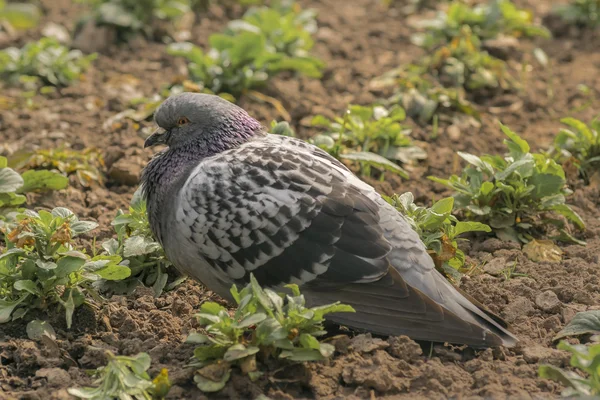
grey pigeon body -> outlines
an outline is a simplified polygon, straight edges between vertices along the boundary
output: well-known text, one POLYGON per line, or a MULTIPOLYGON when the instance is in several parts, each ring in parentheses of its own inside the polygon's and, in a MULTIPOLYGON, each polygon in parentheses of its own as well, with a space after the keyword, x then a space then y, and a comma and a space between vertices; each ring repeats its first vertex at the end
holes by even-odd
POLYGON ((147 145, 162 143, 170 147, 153 158, 143 173, 143 181, 152 231, 175 266, 226 299, 232 300, 229 291, 232 284, 246 285, 252 272, 262 286, 278 289, 289 283, 299 284, 311 306, 339 301, 353 306, 357 312, 332 315, 333 322, 383 335, 407 335, 415 339, 469 344, 475 346, 513 345, 516 340, 497 317, 471 302, 436 271, 423 243, 404 218, 370 186, 359 179, 341 163, 319 148, 295 138, 266 134, 258 122, 240 108, 215 96, 187 93, 167 99, 156 112, 155 120, 162 129, 148 139, 147 145))

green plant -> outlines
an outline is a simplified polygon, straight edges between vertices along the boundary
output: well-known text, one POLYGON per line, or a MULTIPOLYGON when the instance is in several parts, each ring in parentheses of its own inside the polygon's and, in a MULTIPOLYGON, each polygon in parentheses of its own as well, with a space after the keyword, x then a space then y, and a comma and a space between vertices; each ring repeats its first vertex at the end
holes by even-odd
POLYGON ((65 175, 75 175, 82 186, 88 187, 94 184, 103 184, 103 176, 99 169, 104 167, 104 161, 102 155, 98 150, 90 148, 80 151, 64 148, 57 148, 55 149, 41 149, 30 152, 21 152, 14 155, 10 160, 10 165, 18 169, 37 169, 56 170, 65 175))
POLYGON ((443 114, 447 115, 462 114, 479 118, 479 114, 474 105, 466 99, 465 90, 461 87, 446 88, 441 84, 427 71, 427 67, 417 64, 410 64, 390 71, 372 81, 370 87, 379 88, 392 86, 396 87, 396 92, 387 102, 391 104, 398 104, 406 110, 407 115, 423 124, 429 123, 436 115, 443 114))
POLYGON ((117 32, 118 39, 122 41, 127 41, 134 35, 138 33, 142 33, 148 37, 152 36, 161 21, 166 21, 171 23, 177 20, 187 13, 202 7, 202 1, 196 0, 77 0, 81 3, 91 4, 93 11, 91 18, 99 25, 111 26, 115 28, 117 32))
POLYGON ((207 334, 191 333, 186 342, 200 344, 194 351, 195 360, 193 365, 200 368, 195 376, 195 381, 200 389, 206 392, 213 392, 222 389, 230 377, 232 366, 237 366, 253 380, 261 375, 257 367, 257 358, 275 357, 292 361, 317 361, 327 359, 334 351, 334 347, 326 343, 320 343, 316 337, 324 335, 323 325, 324 315, 336 312, 355 312, 350 306, 337 303, 318 307, 306 308, 304 298, 296 285, 286 285, 292 292, 291 296, 261 288, 252 274, 249 283, 240 293, 234 284, 230 292, 238 306, 232 314, 225 307, 213 302, 205 302, 196 316, 207 334))
POLYGON ((558 161, 565 162, 573 162, 579 170, 581 175, 586 182, 589 183, 589 179, 594 172, 600 170, 600 120, 595 119, 588 125, 581 121, 573 118, 565 118, 560 121, 573 129, 561 129, 555 138, 554 143, 554 153, 558 161))
POLYGON ((565 341, 561 341, 556 348, 567 351, 572 354, 570 361, 570 365, 580 371, 583 372, 584 376, 578 373, 561 369, 551 365, 542 365, 538 368, 540 377, 556 381, 567 387, 562 393, 562 397, 576 398, 597 399, 600 394, 600 343, 597 342, 600 337, 596 336, 592 338, 596 341, 589 345, 572 345, 565 341))
POLYGON ((422 61, 422 65, 431 73, 436 76, 444 86, 463 87, 468 90, 491 89, 501 88, 507 90, 518 86, 516 81, 508 72, 506 62, 492 56, 481 49, 481 40, 473 34, 468 26, 464 26, 459 34, 446 45, 441 46, 429 57, 422 61))
POLYGON ((0 323, 21 318, 31 309, 50 310, 59 303, 64 309, 67 325, 70 329, 74 309, 84 303, 87 295, 98 298, 90 283, 100 279, 117 280, 129 276, 129 268, 118 265, 121 260, 119 256, 99 256, 91 257, 74 245, 73 238, 97 228, 97 223, 88 221, 80 221, 69 209, 58 207, 49 212, 42 210, 38 212, 28 210, 15 216, 14 221, 2 224, 6 248, 0 255, 0 323))
MULTIPOLYGON (((161 246, 154 239, 149 226, 146 209, 146 204, 138 189, 130 205, 129 212, 125 213, 119 210, 112 224, 117 234, 117 238, 110 239, 102 243, 102 247, 108 256, 117 256, 123 259, 120 265, 125 265, 131 270, 131 274, 128 278, 118 281, 109 281, 105 282, 104 288, 109 288, 115 291, 127 292, 134 288, 138 283, 153 287, 156 297, 160 295, 166 286, 168 277, 167 269, 173 265, 167 259, 161 246)), ((181 278, 170 284, 171 288, 181 282, 185 278, 181 278)))
POLYGON ((145 353, 139 353, 134 356, 116 356, 107 350, 108 362, 106 366, 101 367, 94 371, 94 375, 97 379, 94 383, 98 387, 74 388, 69 388, 67 393, 81 399, 103 400, 116 398, 121 399, 150 400, 155 399, 163 399, 167 394, 171 385, 168 379, 168 371, 164 368, 155 379, 151 380, 147 371, 152 363, 149 355, 145 353))
POLYGON ((592 27, 592 28, 600 26, 600 0, 571 0, 568 4, 557 6, 554 11, 557 14, 567 22, 584 26, 592 27))
POLYGON ((414 205, 414 198, 412 193, 408 192, 401 195, 395 195, 387 199, 398 211, 406 217, 412 228, 416 231, 427 248, 435 263, 437 268, 441 269, 446 264, 459 271, 463 269, 465 262, 465 253, 458 248, 458 240, 467 240, 458 237, 463 234, 470 232, 490 232, 491 228, 483 223, 471 221, 459 221, 452 213, 455 199, 451 197, 442 199, 436 202, 429 208, 414 205))
POLYGON ((361 173, 365 176, 370 176, 372 167, 381 168, 392 171, 407 179, 408 175, 400 166, 390 160, 408 163, 417 159, 425 159, 426 153, 421 149, 412 145, 411 140, 408 136, 408 131, 399 123, 405 119, 405 111, 401 107, 395 106, 388 110, 382 106, 368 106, 350 105, 343 117, 338 117, 332 120, 320 115, 313 118, 312 124, 326 129, 326 133, 318 135, 311 139, 311 142, 327 151, 334 157, 359 162, 361 166, 361 173))
POLYGON ((81 76, 88 68, 92 61, 96 58, 96 53, 84 56, 80 50, 70 50, 55 39, 46 37, 36 42, 30 42, 20 49, 12 47, 0 51, 0 77, 13 83, 25 83, 31 80, 54 86, 68 86, 79 80, 81 76))
POLYGON ((8 160, 4 157, 0 156, 0 217, 10 211, 14 211, 16 207, 25 203, 27 198, 22 194, 29 192, 48 190, 57 190, 64 189, 68 184, 68 179, 60 174, 50 171, 45 170, 35 171, 30 170, 25 172, 21 175, 12 169, 8 167, 8 160))
POLYGON ((414 35, 413 40, 416 44, 430 49, 444 44, 461 35, 461 31, 466 25, 482 40, 495 38, 501 35, 520 37, 526 37, 539 36, 547 38, 551 36, 550 32, 544 27, 533 23, 533 16, 531 12, 519 8, 509 0, 491 0, 486 4, 480 4, 473 6, 460 2, 452 2, 446 12, 440 12, 435 19, 420 21, 417 26, 427 29, 426 32, 414 35))
POLYGON ((454 175, 447 179, 429 177, 434 181, 442 184, 456 191, 455 198, 457 207, 464 211, 468 220, 476 220, 490 225, 498 236, 505 239, 527 242, 532 238, 530 231, 539 222, 550 223, 564 231, 564 220, 553 218, 553 214, 561 215, 581 229, 585 227, 584 223, 574 210, 566 204, 565 196, 573 193, 565 187, 566 182, 563 168, 544 153, 530 153, 530 144, 502 124, 502 130, 508 138, 504 142, 510 154, 506 157, 486 155, 480 157, 459 151, 458 155, 470 164, 460 176, 454 175))
POLYGON ((8 3, 4 0, 0 0, 0 23, 6 23, 15 29, 29 29, 35 27, 39 23, 40 15, 41 14, 39 8, 34 4, 14 2, 8 3))
POLYGON ((202 88, 215 93, 228 93, 236 97, 263 86, 271 77, 283 71, 293 71, 312 77, 320 77, 323 63, 317 59, 308 55, 308 51, 312 48, 311 30, 315 25, 314 13, 310 11, 298 12, 291 10, 286 12, 276 9, 261 8, 251 10, 240 20, 231 21, 225 33, 210 35, 210 49, 206 53, 192 43, 178 43, 170 45, 168 49, 170 54, 185 57, 189 62, 188 67, 190 78, 200 84, 202 88))

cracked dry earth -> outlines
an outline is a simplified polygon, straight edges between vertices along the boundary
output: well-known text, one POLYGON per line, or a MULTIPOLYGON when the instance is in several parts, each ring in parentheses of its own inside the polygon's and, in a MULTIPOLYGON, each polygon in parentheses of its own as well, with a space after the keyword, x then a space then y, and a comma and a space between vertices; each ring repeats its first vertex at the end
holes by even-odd
MULTIPOLYGON (((285 367, 279 364, 267 365, 269 373, 255 383, 235 374, 224 390, 211 398, 254 398, 263 393, 273 399, 310 398, 391 398, 397 399, 490 398, 557 398, 562 388, 536 376, 540 363, 567 367, 569 356, 555 348, 552 338, 579 311, 598 309, 600 302, 600 188, 573 181, 574 194, 568 200, 587 223, 587 231, 575 235, 587 241, 587 247, 561 244, 565 259, 557 263, 528 261, 518 245, 484 237, 474 237, 464 249, 471 263, 482 266, 460 282, 461 288, 507 320, 521 341, 515 349, 489 349, 484 351, 415 342, 405 337, 376 338, 344 335, 335 338, 336 354, 329 362, 285 367), (517 266, 512 277, 504 273, 511 266, 517 266)), ((141 170, 151 155, 143 149, 138 127, 128 123, 104 127, 105 120, 126 108, 129 97, 149 96, 182 73, 184 63, 165 54, 165 45, 139 40, 127 46, 113 47, 99 57, 81 84, 47 96, 34 98, 37 107, 0 111, 0 154, 7 155, 19 149, 46 148, 65 145, 77 149, 96 146, 105 156, 106 187, 84 188, 74 182, 67 190, 29 197, 34 208, 69 207, 82 218, 96 220, 101 226, 94 232, 100 241, 112 234, 110 223, 118 209, 127 207, 141 170)), ((105 364, 104 348, 126 355, 146 350, 152 357, 151 375, 166 367, 174 384, 168 398, 202 399, 206 397, 193 385, 193 371, 185 367, 193 347, 182 343, 188 332, 196 327, 192 317, 202 301, 214 295, 191 280, 155 299, 150 290, 141 288, 129 297, 113 296, 98 310, 82 307, 75 313, 73 330, 66 330, 59 315, 50 316, 57 331, 56 344, 27 340, 24 320, 0 326, 0 399, 67 399, 67 387, 91 383, 85 371, 105 364)), ((523 41, 515 57, 523 60, 537 46, 548 54, 552 67, 529 72, 524 90, 516 94, 504 93, 475 99, 484 112, 480 126, 457 131, 442 124, 438 138, 431 137, 431 128, 411 124, 414 140, 428 152, 430 158, 411 168, 411 180, 402 181, 390 176, 383 183, 373 182, 382 193, 413 191, 418 202, 427 203, 450 193, 425 178, 430 175, 445 176, 457 169, 456 151, 498 153, 504 151, 498 119, 529 140, 534 150, 548 148, 563 116, 590 120, 599 102, 582 97, 576 86, 585 83, 596 95, 600 90, 600 34, 551 24, 555 39, 523 41), (591 107, 579 107, 590 100, 591 107)), ((342 112, 348 103, 369 104, 384 94, 370 91, 368 81, 394 67, 419 59, 424 53, 408 41, 412 30, 397 8, 385 9, 378 0, 352 0, 339 7, 339 0, 303 0, 300 5, 319 10, 315 53, 328 64, 322 80, 281 76, 271 82, 265 92, 283 102, 302 138, 315 134, 309 119, 318 113, 331 117, 342 112)), ((43 22, 57 22, 71 30, 83 9, 67 0, 42 0, 47 11, 43 22)), ((217 6, 193 28, 192 39, 204 46, 210 33, 220 30, 230 18, 241 15, 240 9, 227 14, 217 6)), ((273 108, 242 98, 239 104, 265 124, 280 118, 273 108)), ((517 3, 532 9, 540 19, 548 16, 551 1, 530 1, 517 3)), ((16 46, 41 35, 39 30, 0 44, 16 46)), ((1 96, 19 98, 19 89, 4 88, 1 96)))

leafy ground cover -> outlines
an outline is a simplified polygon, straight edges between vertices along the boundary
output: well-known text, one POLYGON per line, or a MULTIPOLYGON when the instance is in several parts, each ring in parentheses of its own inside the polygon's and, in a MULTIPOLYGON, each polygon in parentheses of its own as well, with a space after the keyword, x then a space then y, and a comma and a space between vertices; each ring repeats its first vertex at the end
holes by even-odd
MULTIPOLYGON (((325 63, 320 78, 283 72, 266 81, 259 91, 281 102, 296 136, 307 139, 334 131, 311 123, 318 114, 332 122, 343 116, 350 104, 368 107, 381 103, 388 111, 399 104, 406 110, 406 118, 393 122, 410 131, 410 143, 427 152, 427 158, 401 164, 408 174, 408 180, 388 171, 363 177, 388 196, 411 192, 413 199, 397 198, 411 213, 431 248, 442 260, 454 251, 464 266, 454 280, 465 292, 507 320, 521 341, 517 348, 477 351, 440 345, 418 344, 404 337, 373 338, 341 332, 328 342, 335 349, 330 362, 297 364, 268 359, 260 369, 266 373, 254 380, 235 367, 224 388, 213 397, 236 398, 339 397, 395 396, 401 398, 485 397, 502 398, 508 396, 542 398, 560 395, 565 385, 537 377, 540 364, 585 375, 585 360, 597 358, 594 348, 564 347, 578 357, 571 365, 571 353, 556 348, 555 336, 581 311, 593 311, 600 300, 599 258, 600 246, 599 183, 594 174, 594 136, 577 124, 561 124, 561 118, 572 117, 584 122, 593 133, 600 88, 600 34, 592 29, 563 23, 551 39, 541 36, 519 40, 507 50, 498 44, 485 50, 508 53, 509 71, 520 85, 514 90, 451 94, 432 70, 428 89, 437 94, 435 108, 450 112, 450 117, 423 107, 412 110, 409 104, 425 104, 417 96, 398 98, 397 87, 372 85, 373 80, 400 66, 419 65, 427 51, 410 43, 414 30, 397 22, 406 8, 400 1, 355 0, 352 7, 339 7, 335 0, 299 1, 302 10, 315 9, 318 30, 312 34, 311 55, 325 63), (586 224, 585 232, 564 221, 565 232, 586 246, 567 240, 554 240, 559 250, 537 262, 529 250, 548 236, 536 234, 528 246, 496 238, 493 230, 464 231, 465 214, 455 212, 456 222, 446 211, 460 204, 446 200, 454 191, 427 178, 459 176, 467 165, 456 152, 504 157, 507 151, 499 121, 526 140, 531 154, 545 153, 564 170, 564 182, 572 192, 564 201, 586 224), (532 57, 534 48, 541 48, 547 57, 545 68, 532 57), (464 120, 451 114, 461 107, 476 118, 464 120), (444 243, 451 244, 452 252, 444 254, 444 243), (559 133, 563 127, 572 133, 559 133), (572 166, 566 160, 578 159, 572 166)), ((176 278, 140 222, 141 204, 130 204, 140 172, 151 154, 141 149, 145 132, 152 127, 148 120, 111 119, 131 107, 131 100, 153 97, 171 83, 184 81, 188 61, 168 54, 166 44, 141 37, 123 45, 110 44, 106 53, 99 53, 80 80, 52 92, 29 94, 27 88, 5 84, 1 95, 0 154, 9 158, 23 149, 30 154, 51 148, 100 149, 104 163, 95 165, 104 179, 100 184, 86 185, 75 174, 45 163, 41 168, 52 168, 71 176, 67 189, 26 193, 26 206, 39 211, 67 207, 83 221, 94 221, 99 227, 76 238, 76 245, 90 254, 93 247, 128 260, 132 275, 123 286, 109 288, 117 294, 93 308, 85 304, 74 309, 69 330, 63 309, 48 318, 35 306, 19 319, 0 326, 0 389, 14 398, 68 398, 67 388, 98 386, 94 381, 128 363, 136 386, 148 392, 165 367, 171 384, 169 398, 204 398, 193 379, 197 369, 188 367, 196 344, 184 340, 201 326, 194 318, 205 301, 224 303, 191 279, 172 286, 176 278), (49 318, 52 331, 45 325, 28 325, 30 319, 49 318), (85 371, 105 367, 95 378, 85 371)), ((44 15, 38 27, 25 33, 0 37, 7 47, 22 48, 29 39, 39 39, 48 22, 59 23, 74 33, 79 16, 89 10, 68 0, 41 0, 44 15)), ((238 5, 226 9, 213 1, 205 15, 200 12, 187 40, 207 50, 210 34, 226 32, 231 21, 242 19, 247 7, 238 5)), ((272 104, 241 96, 238 103, 268 126, 283 116, 272 104)), ((535 24, 556 12, 551 2, 519 2, 519 7, 531 8, 535 24)), ((566 338, 571 345, 588 344, 591 331, 566 338)), ((432 19, 437 12, 426 7, 405 18, 432 19)), ((378 153, 396 144, 384 138, 367 147, 378 153)), ((595 387, 593 379, 586 379, 589 384, 579 386, 583 394, 595 387)), ((408 86, 423 83, 404 79, 408 86)))

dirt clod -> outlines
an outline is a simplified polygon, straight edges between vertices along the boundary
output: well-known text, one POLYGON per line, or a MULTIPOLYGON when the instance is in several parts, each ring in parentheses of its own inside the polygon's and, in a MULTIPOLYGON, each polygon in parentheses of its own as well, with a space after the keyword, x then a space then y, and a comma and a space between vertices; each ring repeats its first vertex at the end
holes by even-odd
POLYGON ((556 293, 550 290, 548 290, 542 293, 541 293, 536 296, 535 301, 537 307, 546 312, 554 312, 559 310, 561 303, 556 294, 556 293))

